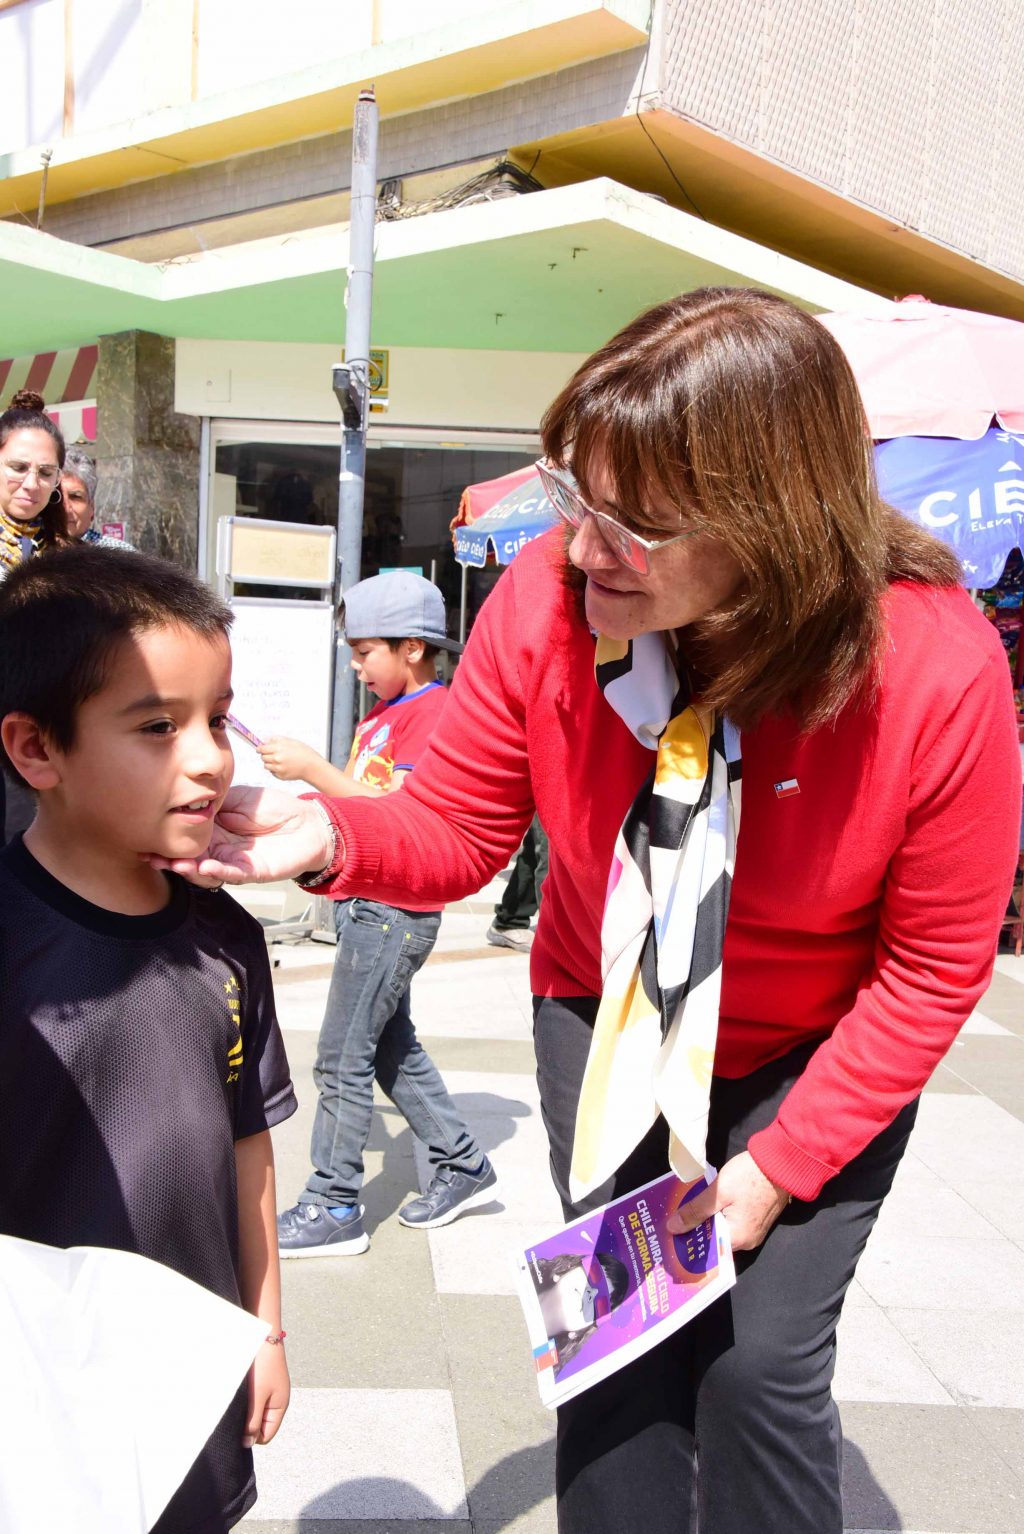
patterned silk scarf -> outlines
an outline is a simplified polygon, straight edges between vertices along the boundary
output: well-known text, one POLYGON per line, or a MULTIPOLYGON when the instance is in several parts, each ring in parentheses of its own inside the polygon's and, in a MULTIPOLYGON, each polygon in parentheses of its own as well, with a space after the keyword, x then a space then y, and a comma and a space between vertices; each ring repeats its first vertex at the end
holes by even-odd
POLYGON ((0 569, 11 570, 34 554, 41 551, 45 543, 41 518, 21 522, 0 511, 0 569))
POLYGON ((670 1165, 684 1181, 703 1174, 710 1087, 717 1033, 723 948, 740 815, 740 740, 731 723, 692 703, 662 634, 644 634, 625 644, 598 637, 595 675, 607 700, 639 740, 657 754, 654 767, 628 813, 616 841, 602 925, 602 994, 577 1115, 570 1188, 573 1201, 582 1199, 614 1174, 661 1113, 670 1125, 670 1165))

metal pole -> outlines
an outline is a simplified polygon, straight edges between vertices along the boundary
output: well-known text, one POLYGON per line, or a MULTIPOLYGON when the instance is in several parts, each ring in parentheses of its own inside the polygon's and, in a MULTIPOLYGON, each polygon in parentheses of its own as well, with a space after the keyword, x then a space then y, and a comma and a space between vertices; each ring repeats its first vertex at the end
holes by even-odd
POLYGON ((42 228, 46 203, 48 172, 53 153, 53 149, 47 148, 41 153, 41 164, 42 168, 39 191, 36 226, 37 230, 42 228))
POLYGON ((463 563, 461 570, 460 608, 459 627, 459 642, 464 644, 466 635, 467 619, 466 609, 467 603, 468 567, 463 563))
MULTIPOLYGON (((346 305, 345 362, 333 368, 333 387, 342 409, 342 434, 338 513, 337 566, 334 597, 339 602, 345 590, 360 581, 367 425, 369 409, 369 364, 377 177, 378 109, 372 87, 360 92, 354 115, 351 189, 349 266, 346 305)), ((350 751, 355 721, 356 682, 350 666, 350 650, 339 635, 336 641, 331 740, 331 761, 344 767, 350 751)))

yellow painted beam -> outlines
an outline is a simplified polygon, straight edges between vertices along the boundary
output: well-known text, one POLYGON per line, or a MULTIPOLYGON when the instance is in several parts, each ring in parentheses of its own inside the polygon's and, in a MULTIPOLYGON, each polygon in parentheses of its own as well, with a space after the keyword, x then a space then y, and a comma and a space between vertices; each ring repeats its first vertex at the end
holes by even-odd
POLYGON ((672 112, 655 110, 517 146, 511 156, 550 187, 567 185, 601 175, 665 199, 670 204, 843 279, 892 298, 920 291, 934 302, 996 313, 1024 321, 1024 284, 895 220, 878 210, 856 202, 672 112))
MULTIPOLYGON (((351 127, 358 92, 374 81, 382 116, 421 110, 439 102, 474 96, 643 44, 647 35, 634 19, 643 9, 632 0, 517 0, 500 13, 488 12, 475 22, 447 26, 286 77, 168 109, 55 145, 47 189, 47 203, 56 203, 177 170, 351 127)), ((23 213, 37 205, 40 146, 0 158, 8 173, 0 182, 0 216, 23 213)))

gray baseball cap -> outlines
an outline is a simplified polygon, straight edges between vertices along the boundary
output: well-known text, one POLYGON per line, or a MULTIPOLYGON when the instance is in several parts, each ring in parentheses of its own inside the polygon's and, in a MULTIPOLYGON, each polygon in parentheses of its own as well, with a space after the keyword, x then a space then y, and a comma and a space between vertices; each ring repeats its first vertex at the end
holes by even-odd
POLYGON ((340 615, 340 620, 348 639, 393 638, 420 638, 451 653, 462 653, 463 645, 447 637, 445 630, 445 607, 441 592, 432 582, 409 570, 393 570, 361 581, 344 592, 340 615))

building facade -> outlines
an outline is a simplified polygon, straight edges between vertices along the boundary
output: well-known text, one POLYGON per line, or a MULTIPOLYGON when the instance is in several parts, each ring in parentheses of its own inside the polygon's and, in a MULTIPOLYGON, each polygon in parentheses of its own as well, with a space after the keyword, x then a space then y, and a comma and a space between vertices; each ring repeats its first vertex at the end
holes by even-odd
POLYGON ((426 9, 407 0, 304 0, 286 27, 266 0, 2 0, 0 42, 9 85, 0 104, 0 273, 8 299, 0 333, 0 397, 35 379, 71 435, 94 441, 100 470, 100 518, 124 522, 133 542, 183 560, 212 579, 218 520, 225 515, 333 521, 337 496, 338 415, 330 375, 343 343, 352 110, 360 87, 374 81, 381 114, 373 342, 387 366, 387 407, 371 423, 362 572, 403 564, 433 575, 457 603, 457 579, 446 529, 464 486, 531 461, 543 408, 582 357, 643 307, 691 286, 719 282, 764 285, 814 310, 877 307, 905 292, 1024 318, 1024 227, 1020 156, 997 151, 1020 141, 1024 104, 1010 8, 925 0, 442 0, 426 9))

